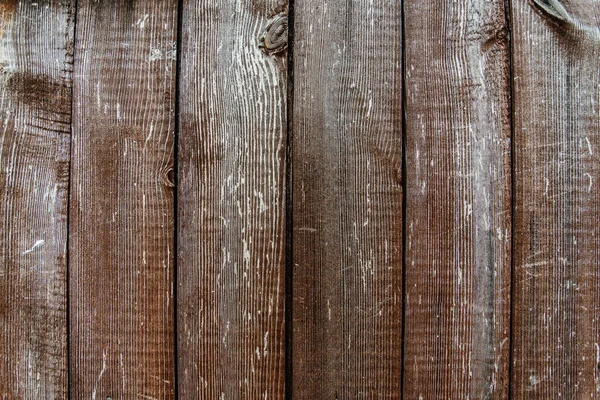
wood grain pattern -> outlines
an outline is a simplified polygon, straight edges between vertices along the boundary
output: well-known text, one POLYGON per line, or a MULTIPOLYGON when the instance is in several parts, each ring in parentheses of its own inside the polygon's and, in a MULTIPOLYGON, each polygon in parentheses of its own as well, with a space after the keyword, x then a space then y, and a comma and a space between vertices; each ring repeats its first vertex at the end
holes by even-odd
POLYGON ((512 398, 519 399, 590 399, 600 397, 600 226, 599 222, 600 196, 597 186, 600 181, 600 30, 600 3, 590 0, 548 1, 544 8, 523 0, 514 0, 512 14, 513 26, 515 165, 514 313, 512 398))
POLYGON ((282 399, 284 394, 285 189, 286 111, 287 61, 284 53, 268 56, 259 49, 259 40, 272 17, 286 11, 287 2, 280 0, 253 2, 238 0, 184 0, 182 15, 178 180, 178 319, 179 394, 181 398, 223 399, 282 399))
POLYGON ((301 399, 400 398, 402 333, 402 191, 401 187, 402 141, 401 6, 399 1, 362 2, 352 0, 343 4, 318 1, 304 1, 295 3, 292 175, 293 187, 293 316, 292 371, 293 398, 301 399))
POLYGON ((66 242, 67 236, 67 197, 69 178, 69 161, 73 36, 73 4, 68 1, 19 2, 3 0, 0 4, 0 399, 52 399, 66 398, 67 388, 66 242))
POLYGON ((406 167, 407 184, 406 243, 404 399, 503 399, 508 397, 511 215, 510 164, 509 48, 504 1, 486 1, 450 2, 429 0, 405 3, 406 167))
POLYGON ((70 241, 70 393, 72 398, 105 399, 174 398, 174 330, 173 267, 174 219, 173 158, 177 13, 176 0, 119 2, 80 0, 78 4, 74 89, 70 241))

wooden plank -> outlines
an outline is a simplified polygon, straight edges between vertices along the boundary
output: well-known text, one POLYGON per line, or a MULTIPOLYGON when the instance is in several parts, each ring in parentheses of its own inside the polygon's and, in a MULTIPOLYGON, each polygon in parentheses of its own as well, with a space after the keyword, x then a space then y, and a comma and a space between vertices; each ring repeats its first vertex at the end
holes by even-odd
POLYGON ((514 399, 595 398, 600 396, 600 228, 599 220, 600 194, 596 187, 600 181, 600 72, 600 5, 594 0, 565 1, 564 6, 557 0, 533 3, 523 0, 514 0, 512 15, 513 27, 515 168, 514 312, 512 395, 514 399))
MULTIPOLYGON (((285 52, 268 55, 261 52, 259 39, 274 16, 287 12, 287 2, 282 0, 251 2, 240 0, 184 0, 182 11, 182 33, 179 111, 178 190, 178 385, 180 397, 188 399, 245 398, 282 399, 284 392, 285 198, 285 179, 287 58, 285 52)), ((287 31, 283 25, 272 26, 275 39, 286 39, 287 31)))
POLYGON ((30 2, 2 1, 0 7, 0 399, 58 399, 67 397, 67 341, 66 276, 67 204, 68 200, 73 36, 73 4, 69 1, 54 1, 30 2))
POLYGON ((174 219, 173 158, 176 54, 177 4, 176 0, 118 2, 79 0, 78 4, 74 88, 73 151, 70 220, 70 393, 72 398, 113 399, 174 398, 174 330, 173 267, 174 219))
POLYGON ((510 171, 510 121, 509 48, 504 0, 487 1, 451 2, 429 0, 405 3, 406 164, 406 224, 405 319, 404 398, 413 399, 451 398, 456 399, 507 398, 509 354, 511 208, 510 171))
POLYGON ((402 334, 402 100, 401 3, 390 0, 367 3, 355 0, 333 5, 314 0, 295 3, 294 44, 294 73, 292 169, 293 179, 293 313, 292 373, 293 397, 301 399, 400 398, 402 334))

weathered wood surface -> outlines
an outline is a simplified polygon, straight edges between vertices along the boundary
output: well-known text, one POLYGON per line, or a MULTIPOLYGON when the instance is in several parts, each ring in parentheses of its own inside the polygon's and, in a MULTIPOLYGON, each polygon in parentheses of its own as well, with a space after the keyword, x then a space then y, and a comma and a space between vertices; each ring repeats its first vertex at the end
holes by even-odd
POLYGON ((174 163, 175 92, 177 5, 175 0, 118 2, 78 0, 73 109, 72 175, 70 215, 70 394, 73 399, 174 398, 174 300, 173 296, 174 192, 172 179, 174 163))
POLYGON ((399 1, 364 2, 356 0, 342 4, 317 1, 304 1, 295 3, 294 46, 294 86, 292 128, 293 236, 292 250, 293 274, 292 396, 299 399, 400 398, 402 334, 402 96, 401 5, 399 1))
POLYGON ((600 177, 600 30, 600 4, 591 0, 581 0, 565 2, 549 1, 553 6, 539 7, 525 0, 514 0, 512 16, 513 25, 515 168, 514 312, 512 398, 519 399, 582 398, 597 398, 600 394, 600 192, 597 188, 600 177))
POLYGON ((253 2, 239 0, 209 1, 185 0, 183 4, 179 112, 178 188, 178 344, 179 396, 188 399, 283 398, 284 388, 285 204, 285 178, 287 63, 286 52, 266 56, 259 47, 259 40, 272 18, 287 10, 287 2, 280 0, 253 2))
POLYGON ((594 0, 347 1, 343 2, 268 0, 176 0, 111 2, 99 0, 59 0, 0 1, 0 399, 98 399, 183 399, 288 398, 525 399, 600 397, 600 196, 596 186, 600 178, 600 5, 594 0), (293 6, 292 59, 288 59, 284 18, 293 6), (174 151, 176 124, 179 133, 177 166, 174 151))
POLYGON ((0 399, 51 399, 67 398, 67 327, 66 258, 70 128, 71 116, 71 84, 73 41, 73 4, 68 1, 29 2, 3 1, 0 5, 0 399))
POLYGON ((411 399, 498 399, 507 398, 509 355, 511 210, 510 175, 510 125, 509 44, 504 1, 445 2, 429 0, 418 2, 405 2, 406 168, 406 229, 404 398, 411 399))

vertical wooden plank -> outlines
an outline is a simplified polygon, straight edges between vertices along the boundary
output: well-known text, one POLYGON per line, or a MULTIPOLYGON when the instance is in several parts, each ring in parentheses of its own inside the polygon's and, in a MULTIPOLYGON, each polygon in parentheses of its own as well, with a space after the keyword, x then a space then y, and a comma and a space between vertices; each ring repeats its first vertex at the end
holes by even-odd
POLYGON ((515 185, 515 220, 514 263, 515 269, 512 397, 516 399, 583 398, 596 398, 600 396, 600 221, 600 192, 596 189, 600 178, 600 33, 600 4, 592 0, 532 2, 516 0, 512 3, 514 79, 515 185))
POLYGON ((176 0, 116 2, 82 0, 78 2, 74 91, 73 146, 70 237, 71 375, 70 397, 99 399, 174 398, 174 333, 173 268, 174 216, 173 161, 177 11, 176 0))
POLYGON ((282 399, 284 391, 285 176, 287 61, 285 52, 268 55, 261 52, 259 39, 272 21, 268 45, 287 40, 287 30, 281 15, 287 11, 287 1, 273 0, 254 2, 239 0, 184 0, 182 12, 182 45, 179 102, 178 201, 178 344, 179 394, 181 398, 197 399, 282 399))
POLYGON ((406 156, 407 196, 405 355, 404 397, 410 399, 452 398, 459 399, 507 398, 509 355, 511 208, 510 171, 510 122, 509 47, 504 0, 487 1, 481 0, 452 2, 428 0, 405 2, 406 40, 405 76, 406 94, 406 156))
POLYGON ((295 3, 294 44, 294 73, 292 170, 293 178, 293 397, 300 399, 400 398, 402 334, 402 103, 401 1, 393 0, 366 3, 358 0, 336 3, 308 0, 295 3))
POLYGON ((69 158, 73 38, 73 3, 68 1, 1 1, 0 7, 0 399, 33 398, 55 399, 67 397, 66 235, 67 231, 67 197, 69 177, 69 158))

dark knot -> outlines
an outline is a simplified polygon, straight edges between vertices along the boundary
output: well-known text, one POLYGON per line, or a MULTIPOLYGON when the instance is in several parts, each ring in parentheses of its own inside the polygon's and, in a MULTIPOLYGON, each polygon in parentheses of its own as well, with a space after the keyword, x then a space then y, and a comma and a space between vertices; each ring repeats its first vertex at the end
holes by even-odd
POLYGON ((280 14, 275 17, 267 26, 265 31, 259 39, 259 46, 264 53, 268 55, 279 53, 287 48, 288 36, 288 16, 285 14, 280 14))

